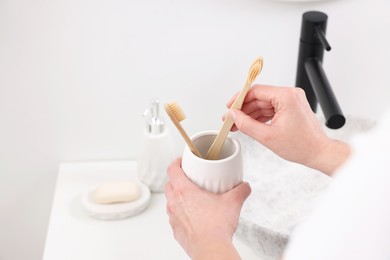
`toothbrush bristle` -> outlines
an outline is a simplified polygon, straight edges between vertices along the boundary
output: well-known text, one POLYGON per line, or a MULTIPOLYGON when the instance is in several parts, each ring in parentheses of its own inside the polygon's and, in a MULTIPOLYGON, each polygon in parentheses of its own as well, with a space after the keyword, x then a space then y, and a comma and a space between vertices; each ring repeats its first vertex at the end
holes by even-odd
POLYGON ((175 116, 176 120, 180 122, 185 119, 185 115, 181 108, 177 103, 173 102, 169 104, 169 107, 173 115, 175 116))
POLYGON ((257 77, 261 70, 262 69, 263 61, 262 57, 259 57, 259 58, 255 60, 251 66, 248 77, 251 81, 254 81, 256 77, 257 77))

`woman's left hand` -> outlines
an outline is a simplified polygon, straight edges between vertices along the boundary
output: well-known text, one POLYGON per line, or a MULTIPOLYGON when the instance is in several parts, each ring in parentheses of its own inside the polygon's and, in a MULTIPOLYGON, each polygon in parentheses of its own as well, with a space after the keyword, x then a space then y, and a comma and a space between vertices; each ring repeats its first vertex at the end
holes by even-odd
POLYGON ((176 159, 168 168, 169 181, 166 185, 165 192, 167 200, 167 211, 169 219, 175 238, 181 245, 190 257, 194 259, 223 259, 223 257, 229 257, 225 259, 235 259, 235 256, 239 257, 232 244, 232 237, 238 226, 238 222, 241 209, 244 202, 251 192, 251 189, 248 183, 244 182, 227 192, 222 194, 216 194, 205 191, 190 181, 185 175, 181 167, 181 159, 176 159))

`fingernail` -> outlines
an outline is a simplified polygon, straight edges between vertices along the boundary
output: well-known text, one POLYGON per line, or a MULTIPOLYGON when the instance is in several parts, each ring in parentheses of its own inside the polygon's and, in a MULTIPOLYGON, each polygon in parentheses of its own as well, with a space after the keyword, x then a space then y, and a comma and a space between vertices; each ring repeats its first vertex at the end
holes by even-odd
POLYGON ((229 112, 230 117, 233 119, 234 122, 236 118, 236 111, 234 109, 230 109, 229 112))

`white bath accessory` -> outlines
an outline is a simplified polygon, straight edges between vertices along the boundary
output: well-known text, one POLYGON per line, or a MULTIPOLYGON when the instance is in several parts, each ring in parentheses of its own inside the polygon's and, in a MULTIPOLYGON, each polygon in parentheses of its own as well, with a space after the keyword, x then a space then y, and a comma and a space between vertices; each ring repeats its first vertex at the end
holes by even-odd
POLYGON ((108 182, 100 185, 94 190, 93 199, 97 204, 102 204, 125 203, 133 201, 138 199, 141 195, 139 186, 136 182, 130 181, 123 181, 119 182, 108 182))
MULTIPOLYGON (((239 141, 232 137, 228 137, 223 146, 218 160, 209 160, 200 158, 193 154, 187 146, 184 151, 182 159, 182 168, 188 178, 193 182, 204 189, 214 193, 223 193, 231 189, 241 183, 243 179, 243 167, 241 147, 239 141)), ((217 131, 206 131, 196 134, 191 138, 194 144, 199 150, 201 154, 206 154, 210 146, 218 133, 217 131)))
MULTIPOLYGON (((102 185, 104 186, 105 184, 98 185, 85 192, 82 198, 82 204, 86 213, 91 217, 101 220, 114 220, 127 218, 138 214, 145 210, 149 204, 150 199, 151 195, 150 191, 148 187, 142 183, 137 181, 133 183, 138 187, 139 195, 137 198, 129 202, 117 203, 103 204, 96 202, 95 197, 95 193, 102 185)), ((112 195, 109 190, 104 191, 106 197, 112 198, 114 197, 118 198, 118 193, 115 192, 115 189, 111 189, 113 187, 113 183, 109 184, 112 195)), ((121 189, 122 184, 117 187, 121 189)))
POLYGON ((160 113, 160 105, 158 100, 154 100, 151 104, 149 108, 145 111, 144 115, 147 119, 147 121, 143 144, 137 162, 137 170, 140 181, 147 185, 152 192, 163 192, 168 178, 166 172, 167 168, 174 158, 173 145, 170 133, 164 122, 162 121, 160 113))

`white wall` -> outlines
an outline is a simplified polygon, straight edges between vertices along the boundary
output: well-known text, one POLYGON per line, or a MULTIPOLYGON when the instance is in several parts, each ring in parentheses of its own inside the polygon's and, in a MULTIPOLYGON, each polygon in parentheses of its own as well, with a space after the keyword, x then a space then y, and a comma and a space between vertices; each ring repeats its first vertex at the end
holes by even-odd
POLYGON ((265 58, 265 66, 257 82, 267 84, 294 85, 301 14, 308 10, 321 10, 329 14, 328 38, 334 50, 325 55, 324 65, 335 92, 345 113, 376 119, 387 105, 390 94, 387 72, 390 58, 389 0, 345 0, 311 3, 286 3, 267 0, 147 0, 143 1, 125 0, 76 0, 60 1, 0 0, 0 227, 0 259, 41 259, 58 164, 63 161, 128 159, 136 157, 141 137, 143 122, 141 114, 152 98, 158 97, 163 102, 175 100, 181 104, 187 116, 184 124, 190 134, 202 130, 219 128, 226 101, 243 85, 249 65, 259 54, 265 58))

